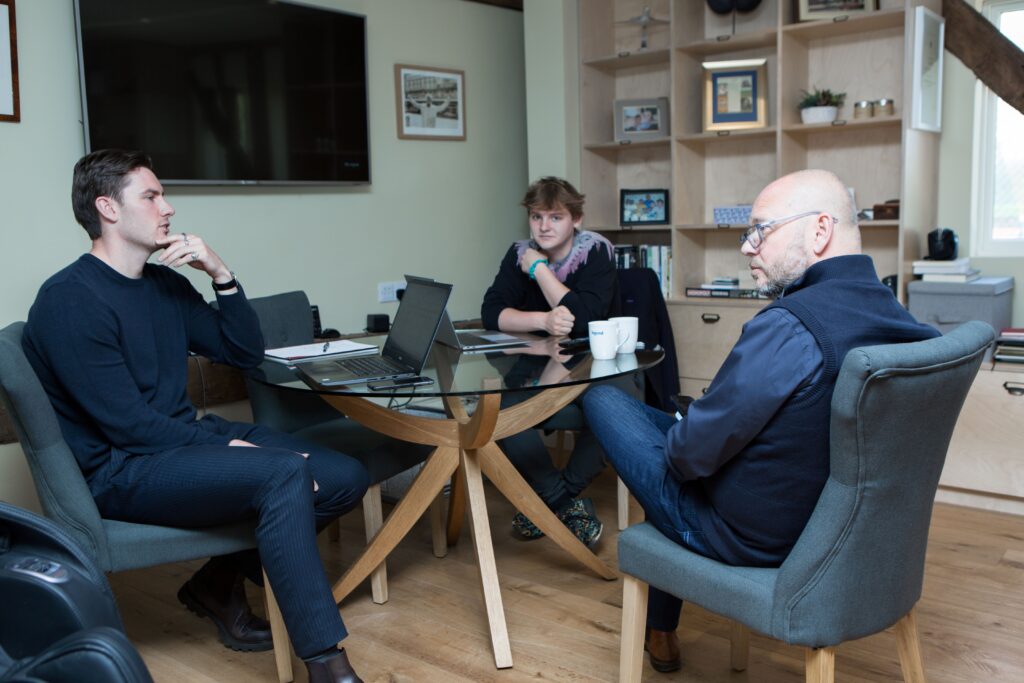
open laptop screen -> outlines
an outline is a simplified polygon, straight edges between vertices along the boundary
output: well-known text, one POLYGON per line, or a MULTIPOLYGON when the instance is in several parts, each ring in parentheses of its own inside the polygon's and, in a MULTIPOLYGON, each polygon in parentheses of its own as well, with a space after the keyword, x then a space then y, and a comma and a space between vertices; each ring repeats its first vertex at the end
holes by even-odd
POLYGON ((399 361, 414 368, 417 372, 421 371, 431 347, 451 290, 451 285, 429 281, 418 280, 408 282, 393 324, 383 350, 383 355, 399 361))

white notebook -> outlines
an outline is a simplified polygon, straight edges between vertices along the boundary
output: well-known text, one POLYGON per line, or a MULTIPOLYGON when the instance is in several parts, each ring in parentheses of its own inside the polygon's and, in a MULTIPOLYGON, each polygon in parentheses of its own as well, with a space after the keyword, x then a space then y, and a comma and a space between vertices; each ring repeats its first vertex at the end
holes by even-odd
POLYGON ((290 364, 309 360, 377 354, 379 348, 375 345, 356 342, 348 340, 332 340, 332 341, 269 349, 265 351, 266 359, 281 363, 290 364))

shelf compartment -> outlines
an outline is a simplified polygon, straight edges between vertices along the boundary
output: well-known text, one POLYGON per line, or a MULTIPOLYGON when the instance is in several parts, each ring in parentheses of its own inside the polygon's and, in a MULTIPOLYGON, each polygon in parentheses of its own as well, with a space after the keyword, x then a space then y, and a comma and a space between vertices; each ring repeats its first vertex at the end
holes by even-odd
POLYGON ((683 53, 703 57, 732 51, 759 48, 774 48, 777 38, 777 31, 773 29, 747 34, 725 35, 710 39, 702 40, 675 46, 677 50, 683 53))
POLYGON ((747 129, 705 132, 688 134, 677 136, 676 140, 682 142, 711 142, 723 140, 733 140, 741 138, 775 137, 777 131, 773 126, 759 129, 747 129))
POLYGON ((837 132, 848 130, 859 130, 867 128, 900 126, 902 122, 902 116, 894 115, 895 116, 874 117, 862 119, 846 120, 838 120, 832 123, 820 124, 791 124, 783 126, 782 130, 787 133, 815 133, 832 131, 837 132))
POLYGON ((662 64, 666 66, 669 64, 671 51, 666 48, 642 51, 623 51, 617 54, 587 60, 583 62, 585 66, 611 72, 640 66, 657 65, 662 64))
POLYGON ((854 16, 844 19, 840 18, 790 24, 783 27, 783 35, 792 36, 803 41, 807 41, 845 36, 853 36, 869 32, 899 27, 903 27, 905 16, 902 7, 882 10, 860 16, 854 16))
POLYGON ((622 142, 608 142, 588 143, 584 144, 584 149, 597 152, 616 152, 645 147, 649 148, 666 147, 667 149, 671 139, 667 137, 663 139, 651 140, 633 140, 622 142))

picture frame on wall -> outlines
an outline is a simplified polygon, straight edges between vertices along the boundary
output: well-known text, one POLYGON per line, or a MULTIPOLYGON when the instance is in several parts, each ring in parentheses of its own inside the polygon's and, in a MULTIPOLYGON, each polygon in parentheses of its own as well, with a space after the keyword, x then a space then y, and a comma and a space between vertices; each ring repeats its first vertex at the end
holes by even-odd
POLYGON ((912 74, 914 96, 912 110, 911 127, 918 130, 941 133, 942 91, 945 18, 924 7, 917 6, 914 15, 913 67, 912 74))
POLYGON ((670 134, 670 123, 668 98, 661 98, 616 100, 614 104, 614 138, 616 142, 639 140, 653 140, 667 138, 670 134))
POLYGON ((621 227, 628 227, 662 225, 670 224, 669 190, 665 189, 620 189, 620 208, 619 215, 621 227))
POLYGON ((877 0, 798 0, 799 21, 830 20, 846 16, 851 17, 867 14, 877 10, 877 0))
POLYGON ((20 108, 15 11, 15 0, 0 0, 0 121, 16 122, 20 121, 20 108))
POLYGON ((464 141, 466 137, 465 71, 435 67, 427 67, 404 64, 396 64, 394 68, 396 92, 397 136, 401 139, 464 141))
POLYGON ((703 128, 705 132, 762 128, 767 127, 767 58, 704 62, 704 87, 703 128))

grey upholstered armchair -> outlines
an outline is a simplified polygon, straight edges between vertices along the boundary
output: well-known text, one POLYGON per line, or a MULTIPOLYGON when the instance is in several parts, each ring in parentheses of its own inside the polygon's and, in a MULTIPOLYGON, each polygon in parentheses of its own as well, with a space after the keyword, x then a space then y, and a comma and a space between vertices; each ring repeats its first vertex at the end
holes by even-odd
MULTIPOLYGON (((255 521, 231 525, 201 529, 186 529, 102 519, 77 461, 64 440, 52 405, 22 350, 21 341, 24 322, 16 322, 0 331, 0 396, 11 417, 27 460, 44 514, 68 532, 104 572, 114 572, 226 554, 255 547, 255 521)), ((278 676, 281 681, 292 681, 290 650, 282 620, 271 590, 267 590, 267 612, 273 628, 278 676)))
POLYGON ((873 634, 895 624, 903 679, 920 683, 925 679, 913 609, 921 595, 927 540, 935 492, 957 417, 994 332, 987 324, 975 321, 962 325, 945 336, 921 342, 853 349, 844 361, 832 401, 830 475, 807 526, 786 561, 778 569, 731 567, 698 555, 666 539, 648 523, 633 527, 619 535, 619 564, 625 575, 620 681, 639 681, 642 667, 642 641, 649 584, 734 620, 732 664, 737 671, 746 668, 747 628, 805 648, 807 681, 833 681, 835 649, 841 642, 873 634))

